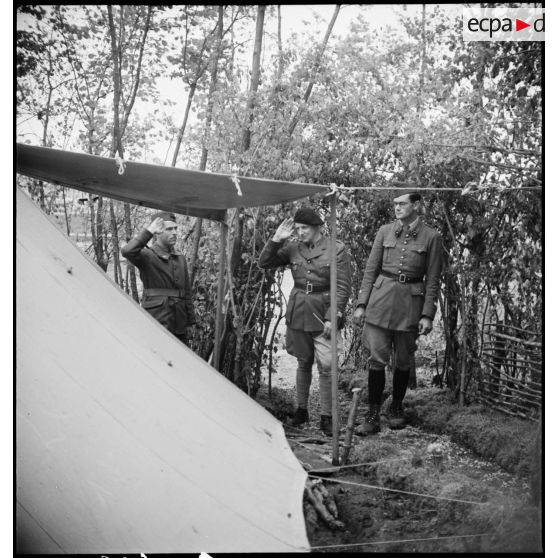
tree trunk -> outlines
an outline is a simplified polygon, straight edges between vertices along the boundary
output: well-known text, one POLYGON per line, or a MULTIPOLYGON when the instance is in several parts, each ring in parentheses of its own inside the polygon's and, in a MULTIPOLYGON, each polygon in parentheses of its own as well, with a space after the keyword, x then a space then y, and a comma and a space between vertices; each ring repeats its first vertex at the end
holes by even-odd
MULTIPOLYGON (((209 35, 204 38, 204 41, 200 50, 197 66, 193 77, 189 83, 190 87, 189 88, 188 97, 182 124, 177 137, 177 145, 176 145, 171 166, 175 167, 183 138, 195 92, 200 79, 203 75, 207 68, 207 64, 204 64, 204 55, 208 37, 213 34, 213 30, 209 35)), ((222 34, 222 12, 220 8, 219 13, 218 26, 220 22, 220 32, 218 40, 220 43, 222 34)), ((184 60, 186 57, 186 41, 183 53, 184 60)), ((184 77, 185 81, 187 81, 186 70, 184 65, 185 76, 184 77)))
POLYGON ((284 59, 282 45, 282 32, 281 25, 282 27, 281 14, 281 5, 277 5, 277 12, 278 28, 277 32, 278 36, 278 66, 277 71, 276 82, 279 82, 282 78, 284 70, 284 59))
MULTIPOLYGON (((200 164, 199 169, 205 172, 208 158, 208 144, 210 135, 213 116, 214 98, 214 94, 217 88, 218 63, 222 52, 223 26, 224 7, 221 4, 218 9, 217 36, 217 42, 213 53, 210 78, 210 83, 208 95, 208 101, 204 131, 204 136, 200 164)), ((198 218, 195 227, 193 241, 193 246, 191 270, 191 281, 193 285, 198 266, 198 256, 199 244, 203 228, 203 222, 202 218, 198 218)))
POLYGON ((255 100, 260 78, 261 54, 262 43, 265 12, 266 5, 259 5, 258 10, 256 24, 256 31, 253 54, 252 65, 252 70, 250 88, 246 109, 247 123, 243 131, 242 136, 241 151, 245 152, 249 150, 251 139, 251 125, 253 121, 253 112, 255 105, 255 100))
POLYGON ((208 100, 204 130, 204 136, 199 170, 206 170, 208 155, 208 145, 211 132, 211 128, 213 116, 214 100, 214 95, 217 88, 218 65, 222 52, 223 26, 224 8, 221 4, 218 9, 217 41, 213 55, 210 76, 210 82, 208 94, 208 100))
POLYGON ((326 47, 334 25, 340 10, 340 5, 336 5, 334 12, 323 40, 318 55, 314 64, 314 69, 311 78, 304 95, 302 104, 298 108, 296 113, 289 127, 287 135, 291 137, 300 118, 302 108, 307 102, 310 96, 317 77, 318 72, 321 64, 326 47))
POLYGON ((202 235, 203 229, 203 220, 201 217, 197 217, 195 225, 194 232, 192 243, 193 244, 192 251, 191 270, 190 279, 192 286, 197 272, 198 266, 198 256, 200 240, 202 235))
POLYGON ((65 193, 65 187, 62 187, 63 203, 65 219, 66 228, 67 232, 67 235, 70 236, 70 225, 68 213, 67 209, 67 205, 65 193))
POLYGON ((103 213, 103 197, 98 195, 97 204, 97 210, 95 214, 95 244, 94 251, 98 265, 106 272, 108 267, 108 261, 105 254, 104 231, 103 221, 102 217, 103 213))
MULTIPOLYGON (((135 267, 132 263, 127 260, 126 263, 127 270, 127 274, 129 278, 129 285, 131 294, 133 298, 136 302, 139 302, 139 297, 137 285, 137 280, 135 271, 135 267)), ((130 205, 129 203, 124 203, 124 214, 125 234, 126 242, 130 241, 132 237, 132 229, 130 205)), ((126 292, 128 292, 128 285, 126 285, 126 292)))
POLYGON ((114 280, 116 284, 123 288, 122 271, 120 261, 118 231, 114 207, 114 203, 112 199, 110 199, 109 204, 111 228, 111 235, 114 271, 114 280))
POLYGON ((173 156, 171 166, 175 167, 183 138, 188 119, 191 106, 197 85, 197 80, 192 84, 190 85, 187 102, 182 123, 178 133, 177 142, 173 156))
MULTIPOLYGON (((121 64, 122 56, 121 46, 117 40, 111 4, 107 8, 113 67, 113 84, 114 88, 113 101, 113 129, 111 153, 112 158, 118 153, 120 157, 124 159, 124 149, 122 143, 122 138, 127 125, 129 116, 133 107, 139 86, 143 56, 147 35, 151 20, 152 9, 149 5, 139 51, 137 65, 137 70, 132 88, 132 93, 128 104, 124 103, 122 122, 120 120, 120 103, 122 84, 121 64)), ((111 216, 112 238, 115 269, 115 281, 123 288, 122 270, 120 264, 120 252, 117 227, 112 199, 110 203, 111 216)), ((124 212, 125 232, 127 240, 131 239, 132 233, 131 213, 129 203, 124 203, 124 212)), ((127 262, 127 266, 130 273, 130 284, 134 300, 139 301, 136 279, 135 270, 130 268, 131 263, 127 262)))

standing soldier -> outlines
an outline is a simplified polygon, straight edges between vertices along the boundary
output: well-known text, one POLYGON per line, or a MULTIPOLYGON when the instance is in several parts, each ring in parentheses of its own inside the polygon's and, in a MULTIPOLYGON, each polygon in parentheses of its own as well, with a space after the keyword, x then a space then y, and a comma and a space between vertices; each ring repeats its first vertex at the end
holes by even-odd
POLYGON ((337 286, 338 292, 337 309, 330 309, 330 267, 331 239, 322 235, 321 227, 324 223, 318 214, 310 208, 304 207, 295 212, 294 218, 286 218, 260 254, 259 265, 263 268, 274 268, 290 265, 295 285, 290 294, 286 314, 287 333, 286 338, 287 352, 297 358, 298 364, 296 379, 297 409, 290 423, 294 427, 309 421, 307 408, 312 375, 313 362, 316 358, 319 374, 320 403, 321 409, 320 429, 327 435, 332 435, 332 390, 331 365, 332 361, 331 334, 331 319, 337 317, 339 328, 343 327, 343 316, 350 292, 350 266, 348 254, 343 243, 337 242, 335 247, 336 251, 338 274, 337 286), (295 229, 299 240, 285 242, 293 233, 295 229))
POLYGON ((137 267, 144 287, 142 302, 142 307, 185 344, 188 342, 188 327, 196 323, 186 258, 175 249, 178 228, 175 215, 166 211, 155 214, 150 224, 144 227, 121 251, 122 255, 137 267), (155 240, 150 248, 146 246, 153 236, 155 240))
POLYGON ((379 229, 367 262, 353 318, 355 325, 361 325, 365 322, 362 336, 364 346, 370 351, 368 383, 369 397, 369 410, 364 423, 356 432, 362 435, 380 432, 380 411, 385 383, 385 366, 388 364, 393 346, 395 355, 392 402, 388 412, 390 428, 403 428, 405 424, 402 404, 409 380, 411 359, 416 349, 417 336, 431 332, 439 290, 442 252, 441 236, 438 232, 423 223, 419 216, 421 196, 417 192, 400 196, 394 199, 396 221, 379 229))

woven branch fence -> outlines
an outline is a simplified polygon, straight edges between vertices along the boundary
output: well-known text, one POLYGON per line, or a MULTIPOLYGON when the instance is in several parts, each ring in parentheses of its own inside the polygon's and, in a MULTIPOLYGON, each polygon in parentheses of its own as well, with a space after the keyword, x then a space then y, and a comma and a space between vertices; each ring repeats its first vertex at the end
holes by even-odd
POLYGON ((483 330, 483 344, 478 361, 481 369, 478 398, 501 412, 531 420, 538 420, 542 401, 542 342, 540 334, 502 323, 487 323, 483 330))

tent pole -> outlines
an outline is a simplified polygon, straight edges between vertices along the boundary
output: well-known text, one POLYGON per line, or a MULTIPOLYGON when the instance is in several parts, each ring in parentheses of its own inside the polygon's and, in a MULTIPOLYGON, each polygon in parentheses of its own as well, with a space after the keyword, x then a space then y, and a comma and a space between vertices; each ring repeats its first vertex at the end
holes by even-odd
POLYGON ((226 234, 227 226, 225 222, 221 220, 220 225, 220 253, 218 278, 217 299, 215 322, 215 335, 213 355, 213 367, 218 370, 219 369, 221 354, 221 344, 222 326, 223 318, 222 311, 224 291, 224 284, 226 257, 226 234))
POLYGON ((339 432, 338 409, 338 366, 337 343, 338 332, 337 331, 337 260, 336 237, 337 228, 336 217, 336 201, 337 195, 334 191, 330 198, 330 235, 331 239, 330 262, 330 282, 331 294, 330 298, 331 318, 331 329, 332 357, 331 366, 332 388, 332 465, 337 466, 339 463, 339 432))

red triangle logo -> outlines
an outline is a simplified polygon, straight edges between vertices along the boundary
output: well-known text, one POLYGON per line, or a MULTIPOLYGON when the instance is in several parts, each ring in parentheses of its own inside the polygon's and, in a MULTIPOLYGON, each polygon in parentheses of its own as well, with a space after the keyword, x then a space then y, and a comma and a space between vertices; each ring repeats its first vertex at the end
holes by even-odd
POLYGON ((521 20, 516 18, 516 31, 520 31, 526 28, 531 26, 531 25, 521 20))

